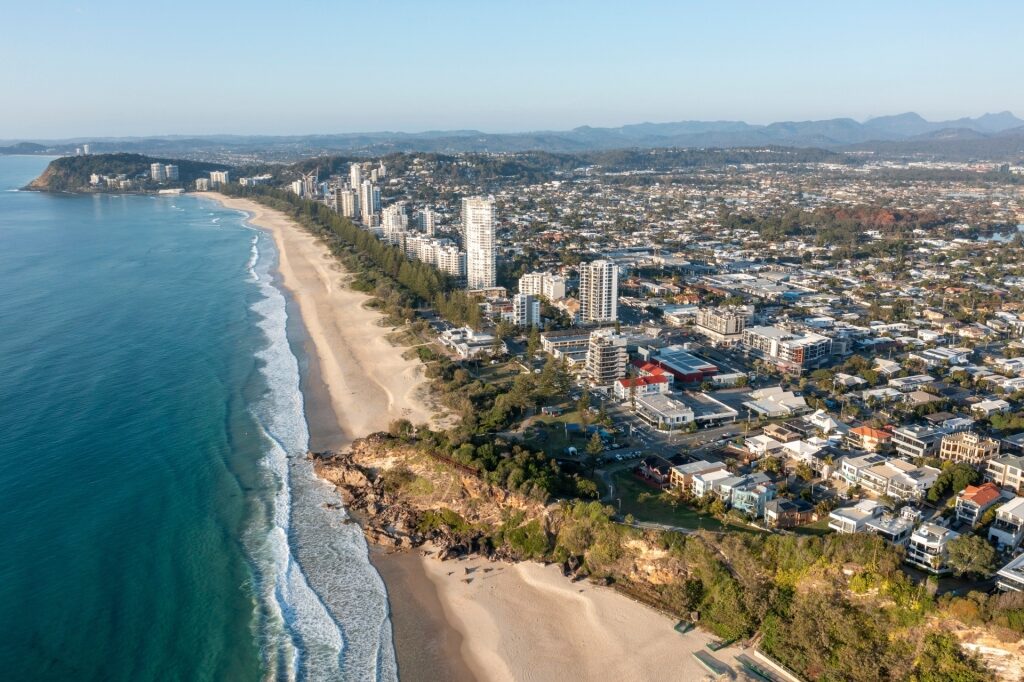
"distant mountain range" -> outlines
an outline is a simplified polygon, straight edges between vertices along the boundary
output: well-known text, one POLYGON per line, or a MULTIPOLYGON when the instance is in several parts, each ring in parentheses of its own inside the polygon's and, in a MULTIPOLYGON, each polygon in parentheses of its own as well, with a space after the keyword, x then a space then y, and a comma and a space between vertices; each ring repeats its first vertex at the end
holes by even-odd
POLYGON ((727 148, 773 146, 873 151, 891 154, 921 154, 953 158, 974 157, 1015 160, 1024 155, 1024 121, 1007 111, 947 121, 928 121, 914 112, 880 117, 861 122, 848 118, 755 125, 739 121, 687 121, 668 123, 643 123, 611 128, 581 127, 566 131, 543 131, 499 134, 468 130, 411 133, 389 132, 286 136, 172 136, 145 138, 85 138, 55 141, 9 141, 13 146, 0 147, 0 153, 68 153, 81 143, 90 143, 93 152, 133 152, 206 157, 214 153, 260 153, 283 159, 328 153, 378 154, 415 151, 449 153, 475 151, 508 152, 539 150, 555 152, 577 152, 629 148, 727 148))

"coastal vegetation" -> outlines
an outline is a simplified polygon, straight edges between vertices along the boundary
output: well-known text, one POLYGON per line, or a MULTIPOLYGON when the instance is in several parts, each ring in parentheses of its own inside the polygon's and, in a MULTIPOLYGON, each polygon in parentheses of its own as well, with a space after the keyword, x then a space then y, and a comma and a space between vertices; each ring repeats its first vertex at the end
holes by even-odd
POLYGON ((516 459, 514 446, 502 452, 485 446, 466 448, 457 468, 449 460, 459 458, 432 432, 399 437, 379 435, 357 442, 352 453, 318 461, 320 473, 338 484, 353 510, 371 514, 366 520, 371 538, 404 547, 434 541, 442 557, 471 551, 497 558, 558 563, 569 578, 595 580, 681 619, 693 621, 725 641, 755 641, 763 651, 807 679, 877 681, 899 679, 980 681, 990 679, 979 662, 959 649, 955 627, 983 626, 1009 642, 1024 634, 1024 598, 1013 596, 989 597, 981 593, 935 599, 928 584, 915 584, 901 569, 901 550, 870 534, 817 536, 697 531, 691 534, 643 529, 617 519, 614 508, 568 494, 544 496, 543 486, 526 486, 477 465, 492 458, 516 459))
POLYGON ((227 169, 226 165, 179 159, 156 158, 137 154, 118 153, 77 156, 66 156, 53 160, 39 177, 28 185, 27 189, 58 192, 77 192, 96 191, 90 184, 90 177, 94 174, 113 177, 124 176, 130 180, 137 180, 139 189, 147 189, 189 187, 198 177, 207 177, 210 171, 227 169), (178 165, 180 179, 156 185, 149 180, 150 166, 154 163, 178 165))

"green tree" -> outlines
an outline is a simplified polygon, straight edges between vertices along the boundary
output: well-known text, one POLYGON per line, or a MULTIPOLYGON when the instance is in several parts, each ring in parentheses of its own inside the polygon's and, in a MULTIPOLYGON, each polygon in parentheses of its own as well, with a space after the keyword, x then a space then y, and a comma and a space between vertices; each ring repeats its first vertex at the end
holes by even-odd
POLYGON ((589 422, 590 395, 589 390, 585 385, 576 406, 579 417, 579 422, 582 428, 585 430, 589 422))
POLYGON ((942 471, 929 491, 927 497, 933 503, 938 501, 948 494, 956 494, 968 486, 977 483, 980 479, 980 473, 968 464, 960 462, 942 471))
POLYGON ((541 344, 540 333, 536 326, 532 326, 527 339, 526 352, 528 358, 533 358, 541 348, 541 344))
POLYGON ((604 444, 599 434, 595 431, 588 442, 585 448, 586 462, 591 476, 593 476, 604 450, 604 444))
POLYGON ((956 575, 964 575, 984 577, 990 574, 994 568, 996 557, 995 549, 984 539, 976 535, 969 534, 960 536, 950 541, 947 545, 947 563, 956 575))

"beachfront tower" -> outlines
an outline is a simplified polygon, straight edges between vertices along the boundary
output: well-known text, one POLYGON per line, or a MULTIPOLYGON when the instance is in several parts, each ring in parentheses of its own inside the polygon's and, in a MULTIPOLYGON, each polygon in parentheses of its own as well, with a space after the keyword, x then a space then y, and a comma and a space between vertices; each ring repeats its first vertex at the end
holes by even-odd
POLYGON ((618 269, 616 263, 602 260, 580 265, 580 289, 579 293, 581 321, 585 323, 609 323, 617 320, 618 274, 618 269))
POLYGON ((361 169, 360 165, 357 163, 352 163, 350 166, 350 186, 353 190, 358 191, 362 184, 361 169))
POLYGON ((462 199, 462 215, 467 257, 467 284, 469 290, 491 288, 496 285, 494 197, 473 197, 462 199))

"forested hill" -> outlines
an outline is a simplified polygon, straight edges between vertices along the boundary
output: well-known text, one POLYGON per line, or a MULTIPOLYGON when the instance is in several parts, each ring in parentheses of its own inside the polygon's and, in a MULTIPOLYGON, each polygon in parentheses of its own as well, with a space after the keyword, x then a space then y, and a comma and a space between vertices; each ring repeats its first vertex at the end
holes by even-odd
POLYGON ((173 159, 155 158, 138 154, 120 153, 62 157, 51 162, 40 176, 31 182, 25 189, 44 191, 95 191, 89 182, 92 174, 111 177, 123 176, 127 179, 135 181, 134 190, 151 190, 184 187, 189 188, 197 177, 205 177, 213 170, 223 170, 229 167, 222 164, 173 159), (157 183, 149 180, 150 168, 153 163, 169 164, 178 166, 179 180, 157 183))

